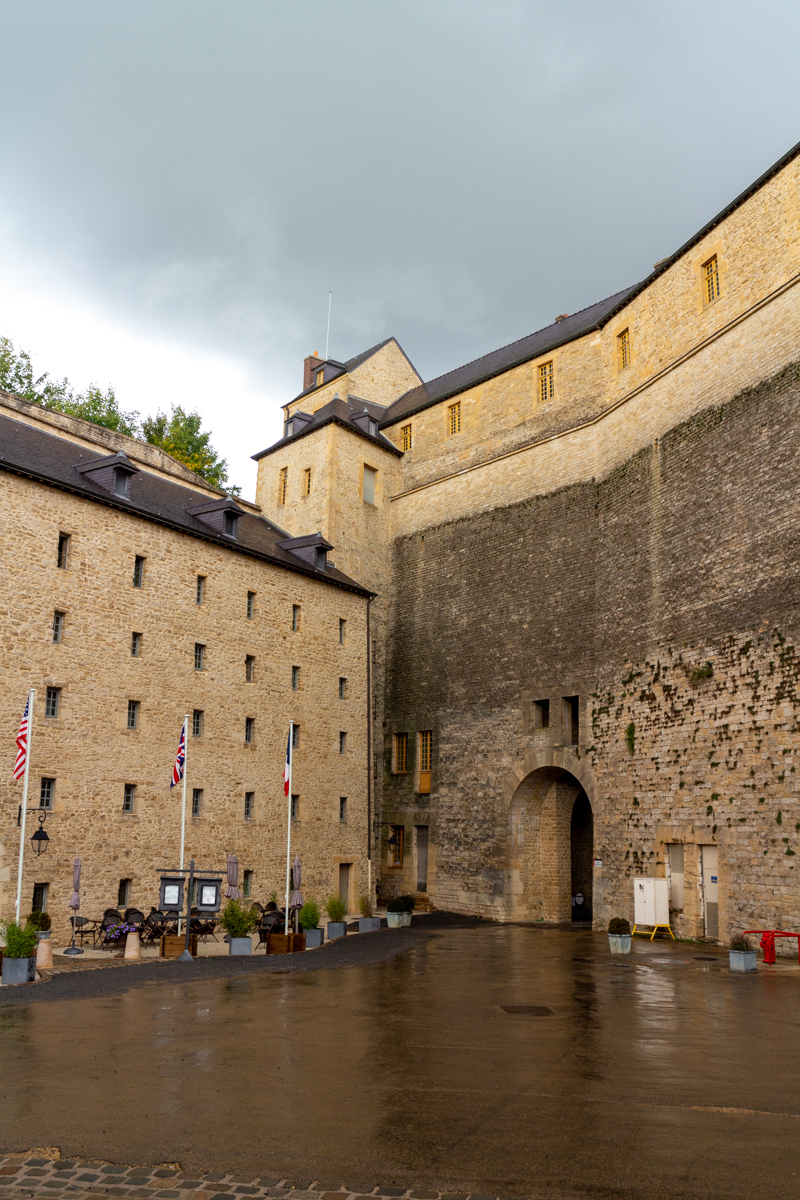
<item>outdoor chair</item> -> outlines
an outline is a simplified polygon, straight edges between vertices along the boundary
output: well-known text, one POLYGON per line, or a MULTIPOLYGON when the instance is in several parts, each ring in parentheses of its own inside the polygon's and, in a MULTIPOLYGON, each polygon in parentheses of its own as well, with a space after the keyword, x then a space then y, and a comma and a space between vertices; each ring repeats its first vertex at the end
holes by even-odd
POLYGON ((273 932, 278 933, 283 931, 285 922, 285 914, 279 910, 273 910, 265 913, 257 929, 259 937, 259 946, 264 945, 266 954, 267 941, 269 934, 273 932))
POLYGON ((91 939, 92 949, 95 945, 99 926, 98 920, 79 916, 70 917, 70 924, 74 926, 76 942, 82 946, 87 939, 91 939))
POLYGON ((148 945, 154 944, 159 941, 165 927, 165 923, 161 914, 157 910, 153 910, 143 922, 141 933, 141 944, 148 945))
POLYGON ((192 932, 196 933, 200 937, 207 941, 208 936, 212 936, 216 942, 215 928, 217 923, 214 920, 199 913, 197 908, 193 907, 191 911, 192 932))
POLYGON ((124 919, 125 923, 135 925, 140 933, 145 920, 144 915, 140 910, 133 908, 129 908, 125 910, 124 919))
POLYGON ((109 949, 119 946, 119 940, 109 937, 109 931, 114 927, 122 923, 122 916, 117 910, 111 909, 107 909, 104 914, 99 927, 97 937, 98 935, 99 945, 101 949, 109 949))

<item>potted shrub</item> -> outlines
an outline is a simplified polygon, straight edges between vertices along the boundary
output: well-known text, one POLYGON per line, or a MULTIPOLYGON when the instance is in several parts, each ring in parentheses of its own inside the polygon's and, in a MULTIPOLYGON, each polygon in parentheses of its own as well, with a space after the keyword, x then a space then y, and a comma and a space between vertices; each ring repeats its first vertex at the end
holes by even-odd
POLYGON ((624 918, 614 917, 609 921, 608 933, 609 949, 612 954, 630 954, 632 937, 629 921, 624 918))
POLYGON ((229 955, 234 956, 250 955, 252 951, 251 934, 258 922, 258 916, 256 910, 249 906, 244 906, 240 901, 232 899, 228 901, 219 918, 220 923, 228 935, 229 939, 229 955))
POLYGON ((345 918, 347 909, 344 901, 339 895, 329 897, 326 903, 326 911, 329 918, 329 923, 327 927, 327 937, 329 941, 346 935, 347 929, 345 918))
POLYGON ((372 907, 369 897, 365 895, 360 898, 359 903, 360 918, 359 919, 359 933, 372 932, 380 929, 380 919, 372 914, 372 907))
POLYGON ((6 941, 2 965, 2 981, 3 985, 29 983, 35 982, 35 970, 37 939, 37 931, 29 922, 24 925, 11 920, 3 922, 6 941))
POLYGON ((403 914, 405 910, 405 901, 403 897, 393 897, 387 903, 387 923, 389 928, 399 928, 403 923, 403 914))
POLYGON ((320 910, 318 904, 313 900, 307 900, 299 910, 299 924, 305 934, 305 942, 306 948, 318 948, 324 943, 324 930, 319 927, 320 917, 320 910))
POLYGON ((47 912, 37 911, 30 914, 27 922, 36 929, 38 942, 36 953, 36 967, 41 968, 50 968, 54 966, 52 948, 50 944, 51 934, 51 917, 47 912))
POLYGON ((411 923, 413 910, 415 906, 415 898, 410 895, 404 895, 399 898, 403 903, 403 907, 401 911, 401 925, 410 927, 411 923))
POLYGON ((757 953, 749 939, 743 935, 736 935, 731 940, 729 950, 729 966, 731 971, 743 973, 752 973, 757 971, 757 953))

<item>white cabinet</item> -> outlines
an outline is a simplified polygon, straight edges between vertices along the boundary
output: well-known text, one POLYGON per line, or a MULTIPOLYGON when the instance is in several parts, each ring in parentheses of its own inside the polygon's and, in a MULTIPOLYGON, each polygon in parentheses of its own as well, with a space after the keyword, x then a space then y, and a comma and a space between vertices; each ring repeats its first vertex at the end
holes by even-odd
POLYGON ((665 878, 639 877, 633 879, 634 889, 634 914, 635 924, 644 926, 669 925, 669 881, 665 878))

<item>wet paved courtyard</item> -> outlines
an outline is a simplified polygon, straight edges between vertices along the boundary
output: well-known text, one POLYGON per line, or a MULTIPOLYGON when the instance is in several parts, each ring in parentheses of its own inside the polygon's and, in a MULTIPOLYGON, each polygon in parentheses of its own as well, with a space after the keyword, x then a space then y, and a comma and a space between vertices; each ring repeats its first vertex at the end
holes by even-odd
POLYGON ((146 1167, 177 1162, 186 1180, 245 1180, 243 1195, 284 1194, 288 1180, 326 1193, 345 1185, 362 1194, 376 1189, 548 1197, 798 1197, 800 1183, 800 967, 785 963, 744 978, 729 974, 726 954, 694 945, 636 942, 631 958, 610 957, 604 935, 517 927, 434 929, 398 959, 334 970, 249 972, 191 983, 153 981, 123 994, 4 1007, 0 1012, 0 1139, 4 1148, 58 1147, 62 1156, 146 1167))

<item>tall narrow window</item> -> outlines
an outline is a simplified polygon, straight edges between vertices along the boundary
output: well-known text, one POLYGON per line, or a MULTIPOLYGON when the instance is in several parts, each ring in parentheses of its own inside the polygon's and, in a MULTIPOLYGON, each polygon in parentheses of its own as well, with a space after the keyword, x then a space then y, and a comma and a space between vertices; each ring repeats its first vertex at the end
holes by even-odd
POLYGON ((346 751, 347 739, 347 733, 344 731, 340 731, 339 736, 339 753, 343 755, 346 751))
POLYGON ((401 440, 402 450, 405 452, 409 451, 412 447, 412 426, 409 424, 401 428, 401 440))
POLYGON ((123 807, 122 811, 125 813, 132 813, 134 810, 136 785, 132 784, 124 784, 123 807))
POLYGON ((250 898, 252 894, 253 874, 253 870, 245 870, 243 873, 243 885, 242 890, 243 894, 243 898, 250 898))
POLYGON ((534 728, 545 729, 549 728, 549 720, 550 710, 549 699, 544 699, 534 702, 533 708, 534 724, 534 728))
POLYGON ((340 822, 345 822, 347 819, 347 797, 339 797, 339 818, 340 822))
POLYGON ((402 732, 394 735, 394 773, 401 774, 407 773, 408 767, 408 732, 402 732))
POLYGON ((551 361, 539 366, 539 395, 540 401, 545 401, 554 396, 554 387, 553 362, 551 361))
POLYGON ((143 584, 144 568, 145 560, 143 556, 136 556, 134 564, 133 581, 133 586, 136 588, 142 588, 143 584))
POLYGON ((196 579, 196 605, 202 605, 204 598, 204 592, 206 577, 198 575, 196 579))
POLYGON ((461 403, 460 401, 448 407, 448 426, 450 435, 458 434, 461 430, 461 403))
POLYGON ((292 690, 298 691, 299 687, 300 671, 300 666, 292 666, 291 673, 291 682, 292 690))
POLYGON ((291 795, 291 819, 296 821, 299 817, 299 803, 300 797, 296 794, 291 795))
POLYGON ((204 790, 199 788, 194 788, 192 791, 191 815, 196 817, 200 815, 202 807, 203 801, 204 790))
POLYGON ((140 702, 133 700, 128 700, 127 728, 133 730, 138 729, 140 702))
POLYGON ((247 619, 253 619, 254 615, 255 592, 248 591, 247 596, 246 613, 247 619))
POLYGON ((404 842, 405 826, 393 824, 389 828, 388 853, 388 865, 391 867, 402 867, 404 854, 404 842))
POLYGON ((45 713, 45 718, 57 718, 59 712, 61 689, 54 687, 48 687, 46 692, 45 713))
POLYGON ((322 369, 316 372, 316 385, 321 386, 324 381, 324 369, 322 369))
POLYGON ((620 369, 625 369, 630 365, 631 359, 630 334, 627 328, 618 335, 618 357, 620 369))
POLYGON ((346 677, 339 677, 339 699, 345 699, 346 697, 347 681, 346 677))
POLYGON ((311 494, 312 473, 311 468, 305 468, 303 475, 303 493, 306 497, 311 494))
POLYGON ((234 537, 236 536, 237 528, 238 515, 230 512, 225 512, 224 529, 224 533, 229 536, 234 537))
POLYGON ((246 682, 254 682, 254 666, 255 658, 251 655, 245 655, 245 670, 246 682))
POLYGON ((255 793, 252 791, 245 793, 244 804, 244 816, 246 820, 252 819, 254 814, 254 801, 255 793))
POLYGON ((194 660, 195 670, 200 671, 204 670, 204 659, 205 645, 200 643, 195 643, 194 660))
POLYGON ((59 643, 62 641, 64 629, 65 615, 63 612, 57 610, 54 612, 53 625, 53 643, 59 643))
POLYGON ((375 503, 377 470, 368 466, 365 463, 363 471, 363 498, 365 503, 374 505, 375 503))
POLYGON ((252 743, 254 739, 254 717, 246 717, 245 722, 245 743, 252 743))
POLYGON ((346 620, 342 618, 339 618, 339 644, 345 644, 346 626, 346 620))
POLYGON ((292 726, 292 748, 295 749, 299 747, 299 739, 300 737, 299 726, 296 722, 292 726))
POLYGON ((288 467, 280 468, 279 476, 278 499, 278 503, 282 505, 286 504, 288 485, 288 467))
POLYGON ((579 696, 564 697, 565 742, 566 745, 579 745, 579 696))
POLYGON ((131 655, 134 657, 139 657, 141 653, 142 643, 142 634, 139 632, 133 632, 131 636, 131 655))
POLYGON ((55 784, 55 779, 43 777, 40 782, 40 792, 39 807, 45 809, 51 809, 53 804, 55 784))
POLYGON ((418 790, 421 795, 430 793, 431 785, 432 731, 424 731, 419 733, 419 755, 420 769, 418 790))
POLYGON ((46 912, 49 888, 49 883, 35 883, 33 891, 32 912, 46 912))
POLYGON ((201 737, 203 733, 204 711, 195 709, 192 715, 192 733, 193 737, 201 737))
POLYGON ((68 534, 60 533, 58 540, 57 566, 62 569, 66 569, 68 564, 68 555, 70 538, 68 534))
POLYGON ((123 910, 129 906, 131 895, 131 879, 120 879, 118 887, 117 905, 119 909, 123 910))
POLYGON ((704 264, 705 299, 708 304, 720 296, 718 259, 716 255, 704 264))
POLYGON ((299 631, 300 625, 300 605, 294 604, 292 607, 292 623, 291 628, 293 632, 299 631))

